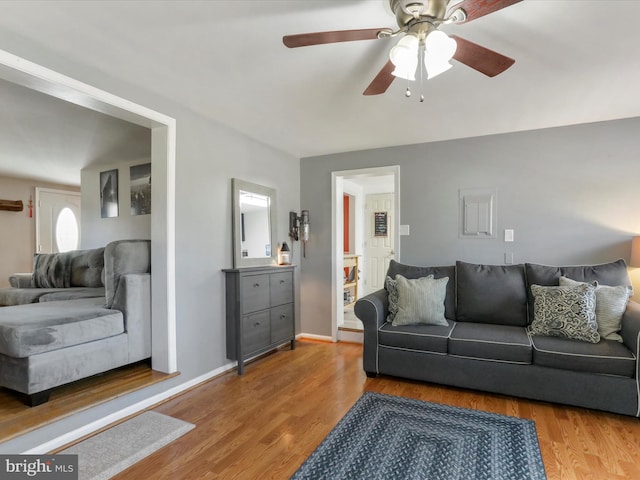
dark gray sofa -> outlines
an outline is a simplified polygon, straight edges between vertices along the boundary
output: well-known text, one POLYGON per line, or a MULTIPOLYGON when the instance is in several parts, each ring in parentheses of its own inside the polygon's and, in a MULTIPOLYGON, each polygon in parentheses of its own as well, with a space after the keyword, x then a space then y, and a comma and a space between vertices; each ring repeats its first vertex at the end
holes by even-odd
POLYGON ((109 243, 104 249, 98 249, 103 255, 103 271, 90 273, 104 280, 101 296, 76 297, 62 287, 46 294, 49 298, 44 301, 41 295, 35 303, 0 307, 0 385, 24 394, 28 403, 33 406, 47 401, 51 390, 55 387, 151 357, 151 337, 150 242, 146 240, 122 240, 109 243))
POLYGON ((392 278, 399 274, 411 280, 433 274, 435 279, 449 277, 444 302, 445 325, 410 325, 394 326, 387 321, 389 299, 387 289, 382 289, 358 300, 354 311, 364 324, 363 367, 368 376, 383 374, 607 411, 636 417, 640 416, 638 372, 638 354, 640 347, 640 304, 629 300, 621 322, 620 341, 601 339, 596 343, 531 333, 530 325, 533 320, 533 299, 531 285, 557 286, 561 276, 581 282, 597 282, 601 285, 630 285, 625 263, 620 261, 602 265, 557 267, 531 264, 498 266, 457 262, 455 266, 435 267, 414 267, 391 261, 387 275, 392 278))

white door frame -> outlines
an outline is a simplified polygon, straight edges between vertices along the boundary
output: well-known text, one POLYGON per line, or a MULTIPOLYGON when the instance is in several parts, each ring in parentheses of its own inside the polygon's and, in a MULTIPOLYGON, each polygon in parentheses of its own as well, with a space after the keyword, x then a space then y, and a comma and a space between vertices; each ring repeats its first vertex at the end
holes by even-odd
POLYGON ((78 105, 151 129, 151 152, 152 174, 154 181, 154 206, 151 216, 152 271, 152 368, 169 374, 177 371, 176 315, 175 296, 175 170, 176 148, 176 123, 175 119, 66 76, 0 49, 0 78, 78 105))
POLYGON ((338 342, 338 329, 337 320, 343 308, 342 294, 343 278, 343 257, 337 253, 342 251, 343 237, 343 179, 351 177, 394 175, 394 210, 393 214, 394 228, 394 250, 396 259, 400 258, 400 230, 399 226, 400 220, 400 165, 392 165, 394 166, 376 167, 332 172, 331 186, 332 190, 332 245, 331 250, 332 254, 331 287, 332 294, 331 298, 332 312, 331 318, 332 326, 332 342, 338 342))
MULTIPOLYGON (((40 253, 40 236, 41 234, 39 226, 39 217, 42 213, 40 209, 40 197, 41 193, 53 193, 65 195, 72 195, 80 197, 81 193, 78 191, 65 190, 39 187, 35 187, 35 201, 34 205, 35 211, 35 222, 36 226, 35 233, 35 243, 34 252, 40 253)), ((79 233, 78 239, 81 246, 81 224, 78 225, 79 233)))

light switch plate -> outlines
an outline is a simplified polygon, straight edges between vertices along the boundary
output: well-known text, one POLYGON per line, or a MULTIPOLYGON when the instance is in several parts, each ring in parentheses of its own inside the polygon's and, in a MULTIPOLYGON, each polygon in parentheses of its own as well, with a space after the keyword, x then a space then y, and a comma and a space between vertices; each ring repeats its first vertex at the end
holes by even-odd
POLYGON ((400 225, 399 232, 401 236, 409 236, 410 234, 410 226, 408 225, 400 225))
POLYGON ((504 232, 504 241, 507 242, 513 242, 514 240, 514 230, 512 229, 505 229, 504 232))

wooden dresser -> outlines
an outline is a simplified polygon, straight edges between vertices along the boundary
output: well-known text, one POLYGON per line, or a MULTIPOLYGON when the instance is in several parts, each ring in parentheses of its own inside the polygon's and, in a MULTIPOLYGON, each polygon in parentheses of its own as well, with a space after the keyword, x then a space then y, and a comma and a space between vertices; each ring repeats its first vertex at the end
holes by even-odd
POLYGON ((222 270, 226 276, 226 338, 227 358, 238 361, 238 374, 243 374, 245 360, 278 347, 287 342, 291 342, 291 349, 295 349, 295 321, 294 266, 270 266, 268 267, 252 267, 222 270))

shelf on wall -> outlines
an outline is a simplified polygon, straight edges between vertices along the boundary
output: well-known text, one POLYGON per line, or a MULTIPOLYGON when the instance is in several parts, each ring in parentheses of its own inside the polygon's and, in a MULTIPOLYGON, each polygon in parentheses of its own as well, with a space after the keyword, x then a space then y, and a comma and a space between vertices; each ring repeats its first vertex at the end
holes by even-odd
POLYGON ((23 202, 20 200, 16 201, 6 200, 0 200, 0 210, 19 212, 23 211, 24 207, 23 202))

